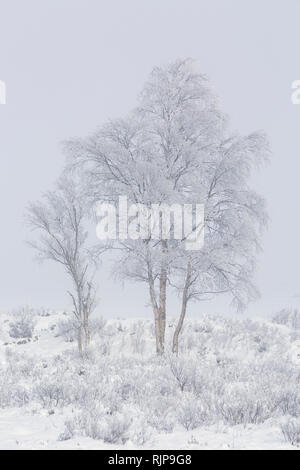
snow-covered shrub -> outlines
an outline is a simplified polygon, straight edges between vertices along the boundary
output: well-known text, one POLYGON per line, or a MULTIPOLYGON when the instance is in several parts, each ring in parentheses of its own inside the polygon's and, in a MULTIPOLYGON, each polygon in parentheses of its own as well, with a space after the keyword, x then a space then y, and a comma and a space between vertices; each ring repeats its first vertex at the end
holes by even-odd
POLYGON ((234 425, 242 424, 245 425, 250 423, 255 424, 263 423, 267 419, 270 417, 270 411, 269 404, 266 398, 258 396, 257 391, 244 389, 227 391, 227 393, 216 401, 216 408, 217 412, 223 420, 225 424, 234 425))
POLYGON ((71 318, 63 320, 62 320, 57 323, 56 328, 56 335, 57 337, 61 337, 67 342, 71 342, 75 341, 77 333, 76 326, 74 320, 71 318))
POLYGON ((135 445, 139 446, 143 446, 148 442, 150 441, 153 435, 153 428, 149 425, 147 420, 145 416, 139 416, 139 417, 135 419, 132 421, 129 433, 129 438, 135 445))
POLYGON ((20 407, 25 405, 30 402, 30 398, 29 391, 23 385, 19 384, 17 378, 8 373, 0 370, 0 408, 13 407, 20 407))
POLYGON ((177 400, 173 398, 163 397, 153 397, 152 399, 145 401, 148 417, 148 421, 151 426, 160 432, 164 432, 171 433, 175 427, 176 421, 176 410, 177 400))
POLYGON ((144 327, 143 322, 139 322, 134 324, 132 329, 131 336, 131 345, 134 353, 139 354, 143 354, 144 352, 146 343, 144 337, 144 327))
POLYGON ((89 326, 91 337, 94 337, 98 335, 101 336, 103 333, 107 322, 106 321, 102 316, 98 317, 95 317, 90 319, 89 322, 89 326))
POLYGON ((121 382, 121 383, 117 385, 116 390, 116 391, 120 398, 122 402, 126 402, 133 401, 138 394, 138 387, 135 383, 134 381, 126 379, 122 377, 121 382))
POLYGON ((52 311, 49 309, 42 307, 37 309, 36 310, 36 315, 42 317, 49 317, 51 315, 52 311))
POLYGON ((102 438, 105 442, 113 444, 123 444, 127 441, 129 437, 128 432, 130 425, 129 417, 127 415, 117 414, 111 415, 106 415, 106 419, 102 423, 102 438))
POLYGON ((44 378, 44 380, 39 383, 34 387, 33 392, 33 396, 41 403, 44 408, 49 409, 55 407, 66 406, 70 401, 66 393, 66 389, 64 385, 57 380, 51 380, 51 378, 44 378))
POLYGON ((293 389, 286 389, 281 391, 276 398, 275 406, 276 404, 276 409, 281 411, 281 414, 285 415, 289 415, 295 417, 300 417, 300 393, 299 389, 291 390, 293 389))
POLYGON ((196 365, 195 372, 192 377, 190 390, 192 391, 196 398, 200 399, 201 401, 205 401, 207 407, 213 408, 213 403, 214 397, 222 396, 224 394, 225 384, 224 375, 230 374, 229 371, 219 367, 216 363, 211 361, 207 361, 206 363, 196 365))
POLYGON ((107 413, 103 407, 95 407, 97 408, 90 409, 83 412, 77 421, 81 432, 83 432, 86 436, 112 444, 124 444, 129 438, 128 432, 130 425, 130 419, 126 414, 118 413, 111 414, 107 413))
MULTIPOLYGON (((24 350, 11 343, 4 347, 5 352, 0 363, 0 407, 31 405, 35 409, 38 404, 49 411, 55 408, 72 407, 72 420, 56 432, 59 440, 66 440, 78 435, 90 436, 120 445, 128 440, 135 445, 147 445, 153 434, 171 432, 179 426, 189 429, 197 429, 210 424, 225 425, 261 423, 268 419, 281 422, 284 416, 300 418, 300 376, 298 363, 290 360, 291 342, 290 330, 270 324, 246 320, 235 320, 205 316, 194 323, 187 323, 182 338, 183 350, 178 357, 172 354, 157 358, 153 353, 153 339, 150 335, 152 322, 143 321, 127 324, 122 320, 101 326, 94 337, 87 355, 83 359, 77 352, 76 346, 63 348, 62 342, 53 338, 59 328, 47 330, 48 321, 40 319, 45 328, 42 338, 48 334, 52 344, 58 343, 59 355, 48 348, 42 355, 40 346, 32 341, 24 350), (139 337, 146 343, 141 349, 135 333, 138 329, 143 330, 139 337), (261 344, 267 346, 261 351, 261 344)), ((172 330, 167 329, 166 352, 169 348, 168 339, 172 340, 172 330)), ((68 317, 62 316, 64 323, 68 317)))
POLYGON ((34 330, 36 323, 34 316, 34 310, 28 307, 22 307, 13 313, 13 320, 9 324, 9 335, 13 338, 32 338, 34 330))
POLYGON ((190 386, 194 381, 195 374, 196 370, 196 365, 192 358, 188 357, 181 356, 177 357, 177 356, 173 354, 168 357, 168 362, 170 370, 180 389, 182 391, 186 390, 188 386, 190 386))
POLYGON ((36 370, 37 363, 34 358, 26 355, 24 353, 22 354, 15 351, 11 348, 7 348, 5 352, 6 367, 12 376, 17 380, 21 378, 31 378, 36 370))
POLYGON ((191 394, 185 394, 179 404, 177 411, 177 415, 179 423, 187 430, 191 430, 196 428, 207 423, 208 419, 208 414, 203 404, 191 394))
POLYGON ((272 321, 277 324, 285 325, 295 329, 300 329, 300 312, 296 309, 283 309, 277 313, 273 316, 272 321))
POLYGON ((298 419, 293 419, 281 425, 281 429, 285 440, 295 446, 300 446, 300 420, 298 419))
POLYGON ((66 420, 65 423, 65 428, 63 432, 59 434, 58 439, 58 441, 64 441, 69 440, 74 437, 75 427, 74 420, 66 420))
POLYGON ((97 338, 92 332, 91 337, 92 340, 90 344, 87 352, 86 353, 86 357, 91 361, 96 362, 103 356, 107 356, 106 357, 110 356, 112 349, 114 345, 114 338, 106 335, 106 334, 101 335, 101 338, 97 338))

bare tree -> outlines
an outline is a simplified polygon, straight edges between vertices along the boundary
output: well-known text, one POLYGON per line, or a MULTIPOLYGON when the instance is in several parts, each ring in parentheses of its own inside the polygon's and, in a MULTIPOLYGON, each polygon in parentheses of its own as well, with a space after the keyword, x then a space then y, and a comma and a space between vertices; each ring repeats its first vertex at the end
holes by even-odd
POLYGON ((38 241, 29 242, 37 251, 40 260, 51 260, 62 265, 72 281, 73 290, 68 292, 72 302, 75 319, 75 326, 77 330, 78 346, 80 353, 87 348, 90 341, 89 318, 95 306, 95 292, 93 279, 97 263, 96 257, 92 256, 92 251, 87 248, 88 233, 85 224, 89 209, 85 195, 81 189, 79 183, 70 177, 64 175, 59 181, 55 190, 47 192, 42 203, 33 203, 29 206, 28 219, 31 228, 39 232, 38 241))

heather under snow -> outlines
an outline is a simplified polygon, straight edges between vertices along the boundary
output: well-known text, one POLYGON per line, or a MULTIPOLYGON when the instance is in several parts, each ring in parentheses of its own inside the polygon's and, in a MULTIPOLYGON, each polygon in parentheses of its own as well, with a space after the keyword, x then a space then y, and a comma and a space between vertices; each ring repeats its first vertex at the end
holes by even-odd
POLYGON ((182 334, 178 356, 168 352, 175 322, 168 321, 166 354, 159 358, 155 353, 154 327, 152 321, 120 319, 106 321, 96 317, 91 323, 92 338, 90 346, 84 357, 79 357, 71 317, 66 313, 24 308, 12 313, 0 315, 0 449, 7 449, 227 449, 296 449, 300 442, 300 315, 297 311, 285 310, 274 316, 272 321, 202 315, 196 320, 187 320, 182 334))

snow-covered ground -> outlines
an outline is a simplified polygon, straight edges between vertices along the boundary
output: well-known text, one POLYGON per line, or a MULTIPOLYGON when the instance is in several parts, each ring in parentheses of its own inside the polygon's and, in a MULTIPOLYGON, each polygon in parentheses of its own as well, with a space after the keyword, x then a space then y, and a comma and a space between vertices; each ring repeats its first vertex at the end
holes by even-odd
MULTIPOLYGON (((79 436, 65 441, 59 441, 58 437, 64 426, 63 412, 59 411, 56 415, 51 415, 13 408, 8 410, 1 410, 0 417, 0 435, 1 449, 11 449, 15 450, 22 449, 85 449, 136 449, 140 447, 131 442, 127 442, 123 445, 105 443, 88 437, 79 436)), ((296 449, 284 442, 281 431, 276 423, 268 422, 262 425, 255 425, 229 427, 222 425, 209 426, 189 431, 179 429, 171 433, 158 434, 146 445, 141 448, 154 449, 195 449, 218 449, 222 450, 251 449, 296 449)))
MULTIPOLYGON (((200 315, 198 320, 187 321, 181 339, 181 349, 178 359, 167 350, 164 358, 155 357, 152 320, 119 319, 107 321, 94 321, 92 342, 87 357, 80 358, 69 328, 68 316, 63 313, 40 311, 34 313, 29 329, 33 328, 32 338, 17 338, 20 327, 12 314, 0 314, 0 449, 7 449, 226 449, 297 449, 300 441, 300 332, 297 314, 285 313, 277 318, 278 323, 262 320, 236 319, 205 315, 200 315)), ((175 322, 169 321, 167 331, 167 344, 169 346, 175 322)))

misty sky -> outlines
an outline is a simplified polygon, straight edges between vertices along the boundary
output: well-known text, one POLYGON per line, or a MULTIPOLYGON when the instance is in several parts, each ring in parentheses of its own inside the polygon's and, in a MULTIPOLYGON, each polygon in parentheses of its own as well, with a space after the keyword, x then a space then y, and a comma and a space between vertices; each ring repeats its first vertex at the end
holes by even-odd
MULTIPOLYGON (((264 252, 260 257, 257 279, 263 298, 247 311, 255 315, 268 314, 284 305, 293 306, 300 302, 295 295, 300 293, 299 267, 300 263, 300 228, 298 204, 300 193, 300 105, 291 105, 291 82, 300 78, 299 50, 300 46, 300 0, 43 0, 0 0, 0 79, 7 83, 7 105, 0 105, 0 309, 13 308, 25 303, 37 306, 68 307, 68 300, 65 293, 67 283, 62 269, 49 261, 41 266, 34 261, 34 254, 24 242, 30 235, 24 223, 24 212, 29 200, 35 200, 55 182, 65 162, 59 142, 69 137, 86 135, 108 119, 124 115, 136 104, 136 97, 153 66, 162 65, 177 58, 192 57, 198 61, 199 71, 208 75, 220 99, 222 108, 230 117, 232 130, 245 134, 262 128, 268 134, 273 153, 270 165, 255 178, 255 187, 267 197, 271 222, 264 240, 264 252)), ((99 274, 99 312, 113 316, 151 314, 146 291, 140 286, 119 283, 109 278, 108 269, 105 265, 99 274)), ((207 310, 227 312, 229 304, 225 298, 216 302, 190 306, 191 313, 207 310)), ((173 298, 169 311, 175 316, 178 312, 178 305, 173 298)))

